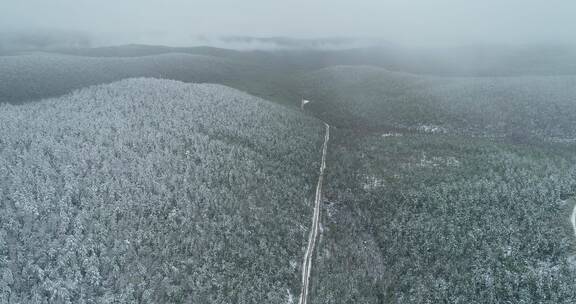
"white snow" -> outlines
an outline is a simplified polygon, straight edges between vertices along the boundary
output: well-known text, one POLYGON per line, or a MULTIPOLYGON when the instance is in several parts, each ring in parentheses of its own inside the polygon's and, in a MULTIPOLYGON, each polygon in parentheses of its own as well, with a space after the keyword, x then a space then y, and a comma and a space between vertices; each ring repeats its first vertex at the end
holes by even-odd
POLYGON ((447 131, 444 127, 433 125, 419 125, 417 128, 416 126, 416 130, 420 132, 437 134, 440 133, 447 133, 447 131))
POLYGON ((575 206, 574 206, 570 221, 571 221, 573 228, 575 236, 576 236, 576 203, 575 206))
POLYGON ((366 176, 365 180, 362 185, 362 188, 365 190, 370 190, 381 187, 384 185, 384 180, 379 178, 375 176, 366 176))
POLYGON ((400 137, 404 135, 400 133, 383 133, 385 134, 380 135, 385 138, 386 137, 400 137))
POLYGON ((426 168, 445 167, 459 167, 461 163, 456 157, 450 156, 436 156, 428 157, 424 152, 418 163, 413 166, 426 168))
POLYGON ((294 302, 294 298, 292 294, 288 288, 286 289, 288 297, 287 302, 288 304, 292 304, 294 302))
POLYGON ((320 228, 320 213, 322 197, 322 188, 326 163, 326 157, 330 131, 330 126, 325 123, 326 131, 323 145, 321 163, 315 197, 314 212, 313 214, 312 225, 309 236, 308 245, 304 257, 302 268, 302 288, 299 299, 299 304, 306 304, 307 302, 310 276, 313 259, 313 254, 317 238, 320 228))
POLYGON ((301 109, 304 110, 304 106, 309 103, 310 103, 310 101, 305 99, 302 99, 301 104, 301 109))

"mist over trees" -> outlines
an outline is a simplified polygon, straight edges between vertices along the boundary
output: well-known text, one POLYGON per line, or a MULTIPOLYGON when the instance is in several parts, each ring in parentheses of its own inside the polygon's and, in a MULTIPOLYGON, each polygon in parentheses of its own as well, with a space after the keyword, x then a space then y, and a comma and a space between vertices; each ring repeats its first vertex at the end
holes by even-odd
POLYGON ((159 6, 142 0, 108 1, 0 1, 0 303, 295 303, 302 288, 302 264, 311 226, 325 121, 330 127, 318 236, 311 264, 309 303, 576 303, 576 239, 568 218, 573 214, 576 192, 576 48, 572 44, 573 4, 553 5, 514 0, 507 3, 407 0, 392 7, 380 0, 291 2, 281 9, 270 1, 226 5, 219 1, 197 6, 194 1, 170 1, 159 6), (257 32, 283 28, 283 19, 288 29, 313 36, 311 24, 325 26, 333 38, 286 37, 257 32), (232 25, 239 31, 250 25, 256 30, 230 35, 193 35, 205 25, 211 30, 232 25), (402 35, 417 45, 379 38, 367 37, 371 31, 402 35), (33 29, 61 24, 62 30, 33 29), (436 22, 425 21, 427 13, 439 16, 436 22), (474 44, 484 36, 495 44, 474 44), (377 27, 386 23, 406 26, 377 27), (302 99, 311 101, 300 109, 302 99))
POLYGON ((13 30, 11 31, 3 29, 0 32, 0 55, 12 54, 29 51, 45 51, 66 48, 86 48, 92 46, 92 43, 89 35, 77 32, 65 31, 29 30, 13 30))
POLYGON ((238 83, 243 83, 240 76, 249 78, 251 69, 247 68, 244 64, 217 57, 191 54, 169 53, 142 57, 120 58, 100 58, 47 54, 40 54, 0 57, 0 66, 4 72, 0 76, 0 101, 4 102, 19 103, 36 100, 42 98, 58 96, 87 86, 111 82, 132 77, 151 77, 178 80, 188 82, 218 82, 223 83, 234 80, 238 83))
POLYGON ((315 71, 307 74, 300 80, 303 92, 312 99, 318 101, 310 106, 323 118, 337 125, 352 128, 356 127, 376 130, 381 129, 409 129, 416 130, 425 127, 443 132, 481 136, 509 136, 518 140, 529 138, 557 141, 574 141, 576 132, 573 122, 576 118, 576 107, 573 102, 576 92, 576 77, 572 76, 477 77, 437 77, 395 72, 375 67, 361 66, 336 66, 315 71))

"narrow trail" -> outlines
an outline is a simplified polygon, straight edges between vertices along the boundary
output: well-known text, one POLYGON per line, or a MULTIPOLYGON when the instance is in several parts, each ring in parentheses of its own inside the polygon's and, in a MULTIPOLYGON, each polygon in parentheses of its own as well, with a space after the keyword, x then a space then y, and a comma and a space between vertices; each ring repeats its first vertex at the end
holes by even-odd
POLYGON ((575 237, 576 235, 576 204, 575 204, 570 220, 572 224, 574 231, 575 237))
POLYGON ((313 255, 320 225, 320 212, 322 197, 322 188, 324 177, 324 172, 326 165, 325 163, 330 132, 330 126, 326 123, 324 123, 326 130, 323 146, 321 164, 318 181, 316 189, 312 225, 309 236, 308 245, 304 257, 302 268, 302 288, 299 300, 299 304, 305 304, 307 303, 309 287, 309 280, 311 271, 313 255))

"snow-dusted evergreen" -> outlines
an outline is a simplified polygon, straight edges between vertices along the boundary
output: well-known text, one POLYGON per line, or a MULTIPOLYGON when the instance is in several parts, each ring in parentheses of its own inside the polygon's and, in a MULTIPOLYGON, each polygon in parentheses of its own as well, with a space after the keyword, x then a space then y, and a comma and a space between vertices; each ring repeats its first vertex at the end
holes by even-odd
POLYGON ((111 84, 86 88, 63 97, 25 105, 0 105, 0 303, 282 303, 286 301, 286 289, 295 295, 299 289, 300 268, 292 266, 301 259, 311 215, 310 205, 324 128, 321 124, 309 117, 220 85, 201 85, 154 79, 130 79, 111 84))

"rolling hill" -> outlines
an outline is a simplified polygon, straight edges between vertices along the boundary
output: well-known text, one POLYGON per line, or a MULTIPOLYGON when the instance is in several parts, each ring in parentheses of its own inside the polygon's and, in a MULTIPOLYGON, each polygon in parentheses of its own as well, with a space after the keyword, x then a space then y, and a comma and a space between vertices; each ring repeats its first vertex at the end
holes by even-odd
POLYGON ((480 76, 514 76, 571 75, 576 74, 576 50, 574 46, 566 45, 486 46, 442 47, 434 48, 410 48, 381 42, 374 46, 361 46, 355 47, 353 42, 346 48, 339 49, 321 48, 327 41, 315 41, 311 40, 301 43, 295 42, 294 48, 271 50, 258 50, 242 51, 211 47, 175 47, 140 45, 128 45, 92 48, 64 48, 51 50, 57 53, 101 57, 126 57, 172 53, 186 53, 222 57, 256 63, 264 62, 269 66, 281 66, 285 69, 311 70, 338 65, 366 65, 383 68, 394 71, 428 75, 461 77, 480 76), (314 44, 318 47, 306 47, 314 44))
POLYGON ((572 282, 576 279, 576 240, 569 220, 574 206, 568 199, 576 194, 576 148, 574 144, 550 143, 534 145, 515 144, 501 138, 479 138, 446 134, 396 132, 388 133, 341 129, 334 129, 327 165, 326 188, 322 215, 323 235, 310 285, 312 303, 573 303, 576 295, 572 282))
POLYGON ((301 74, 298 86, 300 94, 313 101, 305 107, 315 115, 335 126, 328 159, 323 219, 324 232, 310 285, 310 302, 319 303, 572 303, 576 297, 571 284, 576 276, 574 236, 569 221, 573 206, 567 199, 576 194, 575 144, 576 94, 574 76, 442 77, 396 72, 372 66, 335 66, 301 74))
POLYGON ((2 70, 0 77, 0 102, 20 103, 37 99, 58 96, 83 87, 99 84, 108 83, 131 77, 151 77, 177 80, 187 82, 204 82, 235 83, 240 87, 254 78, 250 73, 255 73, 257 69, 251 66, 221 58, 210 56, 172 53, 138 57, 123 58, 119 57, 101 58, 62 55, 45 53, 46 54, 36 54, 0 57, 0 66, 2 70))
POLYGON ((389 71, 381 68, 364 66, 335 66, 304 74, 299 81, 301 94, 314 101, 310 106, 311 110, 325 119, 343 127, 351 127, 369 129, 406 129, 490 136, 510 136, 518 138, 533 137, 561 140, 575 140, 576 105, 572 102, 576 96, 576 77, 572 76, 475 77, 435 77, 389 71))
POLYGON ((320 122, 310 117, 221 85, 187 84, 175 81, 150 79, 129 79, 109 84, 90 87, 60 97, 22 105, 0 104, 0 265, 2 270, 0 302, 88 302, 225 303, 285 303, 287 298, 299 291, 300 265, 312 210, 313 188, 324 129, 320 122))
POLYGON ((576 255, 573 231, 568 220, 576 191, 576 79, 571 49, 501 49, 407 50, 393 47, 334 50, 233 51, 207 47, 190 48, 133 45, 107 48, 60 50, 63 54, 37 53, 0 57, 0 134, 0 271, 0 302, 39 302, 292 303, 301 288, 299 277, 312 210, 311 205, 323 135, 322 119, 332 125, 328 147, 319 236, 311 266, 309 300, 314 303, 573 303, 576 255), (222 84, 187 84, 172 80, 144 79, 118 80, 137 76, 222 84), (311 100, 304 113, 295 111, 302 97, 311 100))

